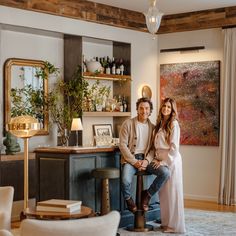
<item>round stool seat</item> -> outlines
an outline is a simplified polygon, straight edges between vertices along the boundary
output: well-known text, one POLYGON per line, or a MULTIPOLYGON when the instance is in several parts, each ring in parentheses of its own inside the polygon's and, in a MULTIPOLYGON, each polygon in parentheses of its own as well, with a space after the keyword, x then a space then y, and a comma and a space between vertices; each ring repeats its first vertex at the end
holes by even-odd
POLYGON ((119 178, 120 176, 120 170, 117 168, 97 168, 93 170, 92 169, 92 174, 95 178, 106 179, 112 179, 119 178))

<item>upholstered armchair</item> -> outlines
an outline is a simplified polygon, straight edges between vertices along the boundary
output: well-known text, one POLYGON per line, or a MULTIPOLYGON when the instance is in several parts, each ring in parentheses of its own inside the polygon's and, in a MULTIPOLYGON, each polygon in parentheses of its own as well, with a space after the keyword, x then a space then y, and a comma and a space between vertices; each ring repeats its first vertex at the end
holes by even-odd
POLYGON ((0 187, 0 230, 6 229, 4 230, 10 230, 11 226, 11 214, 13 202, 14 188, 10 186, 3 186, 5 187, 0 187))
POLYGON ((2 229, 2 231, 0 228, 0 236, 14 236, 10 231, 2 229))
POLYGON ((112 211, 106 215, 88 218, 72 220, 46 220, 26 219, 22 221, 21 226, 20 232, 20 236, 46 236, 44 235, 51 236, 63 236, 67 235, 74 236, 115 236, 119 225, 120 218, 120 214, 116 211, 112 211))

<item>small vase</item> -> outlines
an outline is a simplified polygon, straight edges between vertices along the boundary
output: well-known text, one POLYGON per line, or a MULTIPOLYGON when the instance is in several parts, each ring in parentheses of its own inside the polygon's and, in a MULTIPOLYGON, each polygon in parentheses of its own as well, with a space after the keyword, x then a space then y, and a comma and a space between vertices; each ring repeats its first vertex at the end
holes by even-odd
POLYGON ((96 111, 97 111, 101 112, 103 107, 103 105, 101 104, 96 104, 96 111))
POLYGON ((69 131, 66 129, 65 129, 59 133, 58 140, 58 146, 68 146, 69 144, 69 131))

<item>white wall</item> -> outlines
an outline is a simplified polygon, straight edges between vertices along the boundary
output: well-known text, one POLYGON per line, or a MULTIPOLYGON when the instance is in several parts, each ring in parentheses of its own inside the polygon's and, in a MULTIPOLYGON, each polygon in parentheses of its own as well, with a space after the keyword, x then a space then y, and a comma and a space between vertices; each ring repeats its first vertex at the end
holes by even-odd
MULTIPOLYGON (((194 199, 200 199, 213 201, 217 201, 220 176, 220 147, 195 146, 181 145, 181 151, 183 158, 184 182, 184 190, 185 198, 194 199)), ((179 52, 167 53, 159 53, 159 64, 177 63, 184 62, 208 61, 213 60, 220 60, 222 63, 223 57, 223 37, 221 29, 213 29, 211 30, 203 30, 187 32, 167 34, 159 36, 159 49, 176 48, 196 46, 205 46, 205 50, 193 53, 195 52, 180 54, 179 52)), ((223 78, 221 72, 221 80, 223 78)))

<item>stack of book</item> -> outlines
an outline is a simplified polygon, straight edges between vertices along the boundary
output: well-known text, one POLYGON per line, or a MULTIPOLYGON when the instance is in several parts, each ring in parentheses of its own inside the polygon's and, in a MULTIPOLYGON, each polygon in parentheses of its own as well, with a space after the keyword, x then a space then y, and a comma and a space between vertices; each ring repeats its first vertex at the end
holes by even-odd
POLYGON ((38 202, 36 207, 36 211, 42 211, 53 212, 70 213, 77 211, 78 211, 82 208, 81 207, 82 202, 80 201, 69 200, 55 199, 49 199, 51 200, 42 201, 38 202))

